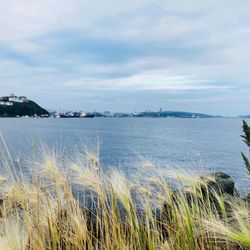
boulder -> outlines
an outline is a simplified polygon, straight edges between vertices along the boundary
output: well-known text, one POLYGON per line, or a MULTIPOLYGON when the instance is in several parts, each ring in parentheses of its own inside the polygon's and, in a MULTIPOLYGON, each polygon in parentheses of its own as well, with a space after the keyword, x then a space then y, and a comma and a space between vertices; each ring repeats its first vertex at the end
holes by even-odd
POLYGON ((244 198, 244 202, 245 201, 250 204, 250 193, 244 198))
MULTIPOLYGON (((202 186, 201 185, 202 195, 199 199, 202 201, 205 200, 209 200, 214 206, 216 212, 222 215, 222 212, 218 201, 215 194, 224 195, 228 196, 228 198, 225 202, 225 209, 230 217, 231 210, 230 199, 234 197, 234 196, 238 194, 235 188, 235 184, 232 178, 228 175, 222 172, 217 172, 203 177, 206 181, 206 185, 202 186)), ((197 196, 192 192, 181 189, 179 190, 173 191, 172 198, 172 202, 178 206, 178 197, 183 194, 187 202, 191 207, 194 200, 197 200, 197 196)), ((161 218, 165 221, 170 220, 172 215, 171 212, 171 207, 165 201, 162 208, 161 218)))
POLYGON ((225 194, 233 196, 233 195, 237 194, 237 192, 235 188, 235 183, 231 177, 231 176, 222 172, 217 172, 213 174, 208 175, 214 178, 214 180, 208 181, 207 186, 208 190, 210 191, 214 191, 217 193, 225 194))

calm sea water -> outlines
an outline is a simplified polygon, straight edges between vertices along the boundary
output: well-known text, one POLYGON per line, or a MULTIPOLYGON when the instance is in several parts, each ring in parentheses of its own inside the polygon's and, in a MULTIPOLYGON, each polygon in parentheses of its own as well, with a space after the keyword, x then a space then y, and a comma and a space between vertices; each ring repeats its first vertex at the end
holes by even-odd
MULTIPOLYGON (((236 181, 237 187, 242 193, 250 192, 250 182, 243 164, 240 152, 243 151, 247 152, 246 146, 244 145, 240 136, 242 133, 241 129, 242 121, 239 119, 174 119, 128 118, 105 118, 83 119, 30 119, 0 119, 0 130, 5 140, 12 155, 20 160, 27 158, 32 152, 33 148, 41 143, 46 144, 53 148, 58 149, 69 155, 73 154, 76 148, 95 150, 98 144, 102 164, 104 168, 122 168, 127 174, 132 174, 137 171, 140 164, 145 161, 150 161, 156 164, 161 169, 170 167, 177 168, 199 170, 210 172, 217 171, 222 171, 227 173, 233 177, 236 181)), ((0 142, 1 146, 3 150, 3 142, 0 142)))

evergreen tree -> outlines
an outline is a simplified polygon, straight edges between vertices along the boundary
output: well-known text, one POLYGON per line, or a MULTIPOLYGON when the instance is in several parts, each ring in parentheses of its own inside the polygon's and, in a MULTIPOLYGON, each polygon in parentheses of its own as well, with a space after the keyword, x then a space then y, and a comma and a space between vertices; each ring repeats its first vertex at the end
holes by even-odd
MULTIPOLYGON (((247 122, 243 120, 243 124, 242 129, 243 127, 243 132, 244 134, 240 136, 244 139, 245 140, 243 140, 248 147, 248 148, 250 152, 250 128, 247 123, 247 122)), ((246 155, 242 152, 241 152, 245 165, 250 175, 250 164, 249 160, 246 155)))

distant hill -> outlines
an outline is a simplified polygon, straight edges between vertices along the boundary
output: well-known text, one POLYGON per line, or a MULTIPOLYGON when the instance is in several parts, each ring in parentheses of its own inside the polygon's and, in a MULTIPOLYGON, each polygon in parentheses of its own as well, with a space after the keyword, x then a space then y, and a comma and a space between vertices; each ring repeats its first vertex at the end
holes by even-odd
POLYGON ((243 115, 239 116, 239 118, 244 118, 242 119, 246 118, 250 118, 250 115, 243 115))
POLYGON ((185 118, 215 118, 220 116, 215 116, 199 113, 186 112, 172 111, 159 111, 157 112, 143 112, 136 114, 136 117, 155 117, 153 118, 162 117, 168 117, 185 118))
POLYGON ((1 97, 0 98, 0 117, 16 117, 21 116, 47 116, 49 115, 48 111, 39 106, 38 104, 33 101, 30 100, 25 97, 19 97, 12 95, 11 96, 1 97))
POLYGON ((187 112, 177 111, 143 111, 145 112, 133 113, 120 113, 108 114, 108 116, 105 115, 107 114, 100 113, 99 117, 100 116, 109 117, 141 117, 160 118, 166 118, 170 117, 175 118, 218 118, 223 116, 216 116, 200 113, 187 112))

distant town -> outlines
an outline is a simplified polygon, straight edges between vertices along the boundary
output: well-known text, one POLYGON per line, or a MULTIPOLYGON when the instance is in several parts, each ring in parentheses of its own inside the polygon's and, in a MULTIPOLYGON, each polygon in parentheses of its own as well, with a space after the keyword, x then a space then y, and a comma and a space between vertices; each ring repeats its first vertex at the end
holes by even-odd
POLYGON ((119 118, 130 117, 146 117, 159 118, 163 117, 168 118, 166 117, 191 118, 212 118, 216 116, 214 116, 198 113, 185 112, 169 111, 164 111, 160 110, 158 111, 151 111, 137 112, 129 113, 119 112, 113 113, 109 111, 99 112, 85 112, 81 111, 77 112, 73 111, 51 112, 49 116, 56 118, 84 118, 103 117, 110 118, 115 117, 119 118))
MULTIPOLYGON (((158 111, 148 111, 127 113, 121 112, 117 112, 113 113, 110 111, 99 112, 95 111, 94 112, 65 110, 61 111, 48 111, 29 99, 25 96, 16 96, 15 94, 11 94, 8 96, 0 97, 0 117, 38 117, 49 118, 47 117, 56 118, 84 118, 105 117, 109 118, 116 117, 120 118, 127 117, 140 117, 163 118, 169 118, 173 117, 178 118, 218 118, 223 116, 216 116, 200 113, 187 112, 173 111, 165 111, 160 108, 158 111)), ((250 118, 250 115, 245 115, 243 116, 238 116, 241 118, 250 118)))

